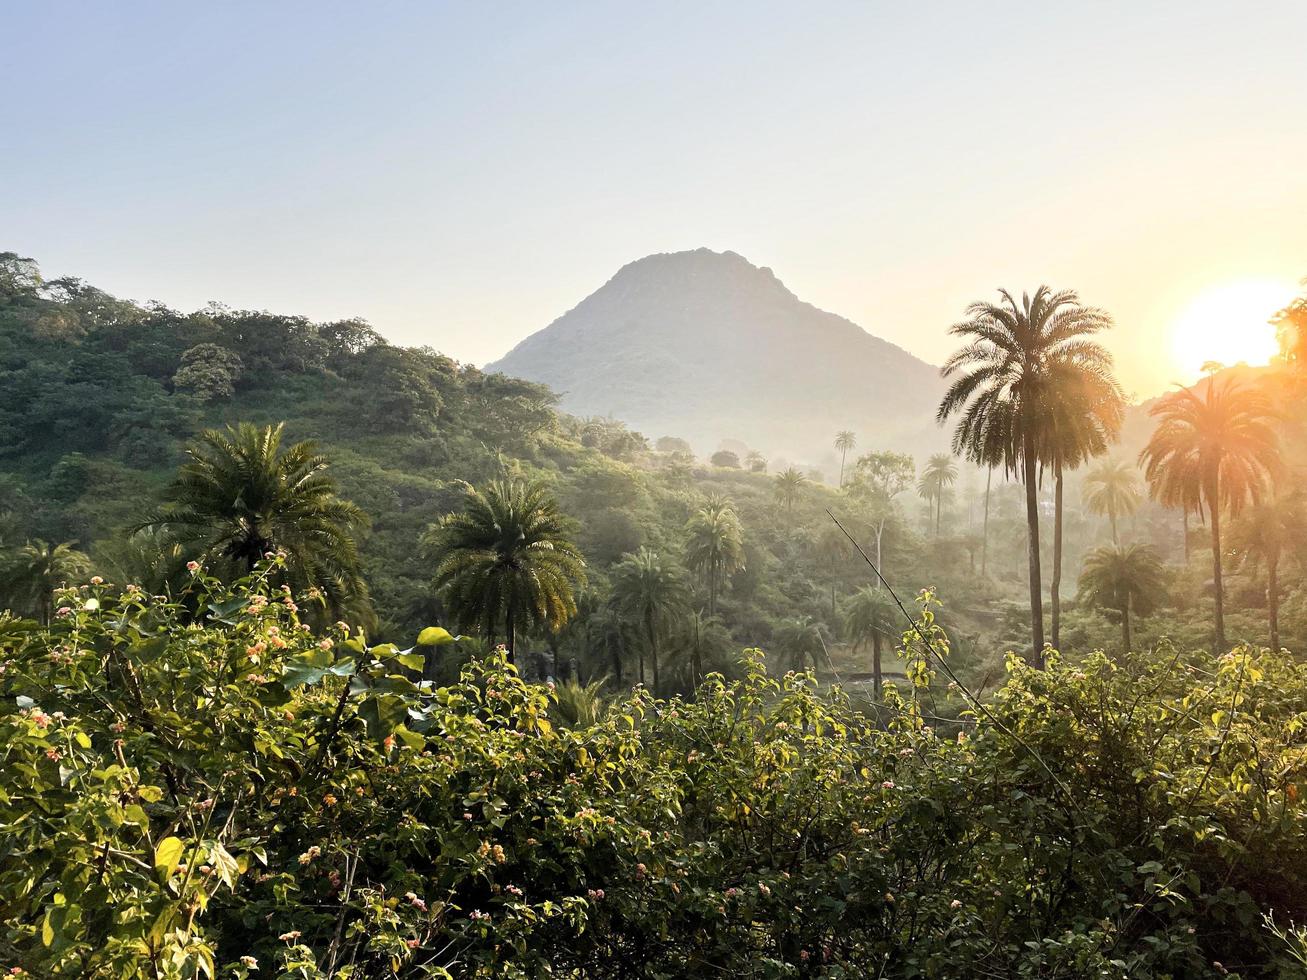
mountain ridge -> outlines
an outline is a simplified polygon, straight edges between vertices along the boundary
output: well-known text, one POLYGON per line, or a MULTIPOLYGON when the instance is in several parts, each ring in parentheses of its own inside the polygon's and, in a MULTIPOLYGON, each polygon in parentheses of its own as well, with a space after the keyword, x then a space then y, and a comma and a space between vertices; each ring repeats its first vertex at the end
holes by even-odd
POLYGON ((817 461, 828 456, 827 447, 838 429, 853 428, 867 448, 930 450, 944 442, 932 419, 942 385, 937 369, 851 320, 799 299, 768 266, 756 266, 737 252, 702 249, 655 254, 626 263, 600 287, 486 368, 548 384, 560 395, 564 410, 580 415, 613 415, 652 437, 674 435, 689 439, 700 451, 709 451, 725 439, 739 440, 763 451, 817 461))

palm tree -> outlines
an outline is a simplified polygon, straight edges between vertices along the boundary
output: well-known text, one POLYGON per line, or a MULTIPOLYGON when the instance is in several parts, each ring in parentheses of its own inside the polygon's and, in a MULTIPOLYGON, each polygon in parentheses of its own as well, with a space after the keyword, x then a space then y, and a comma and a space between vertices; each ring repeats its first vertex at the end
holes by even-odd
POLYGON ((775 491, 778 498, 787 511, 791 511, 794 503, 798 496, 800 489, 808 480, 803 473, 791 465, 776 476, 775 485, 775 491))
MULTIPOLYGON (((667 563, 655 551, 642 547, 636 552, 625 556, 612 570, 612 601, 617 609, 640 623, 652 663, 653 689, 656 693, 661 690, 659 666, 659 642, 668 630, 688 612, 689 590, 679 569, 667 563)), ((639 663, 641 683, 644 683, 644 659, 642 650, 639 663)))
POLYGON ((602 693, 603 679, 584 684, 572 678, 555 686, 552 697, 554 704, 550 715, 566 729, 583 729, 597 724, 604 716, 608 707, 602 693))
POLYGON ((837 526, 828 523, 812 544, 813 550, 818 558, 826 562, 830 578, 831 617, 833 623, 836 613, 839 560, 849 553, 848 539, 837 526))
POLYGON ((776 630, 776 637, 779 649, 789 655, 793 671, 802 671, 806 660, 811 660, 815 672, 818 662, 818 653, 824 649, 824 640, 822 626, 807 614, 783 621, 776 630))
POLYGON ((52 619, 54 591, 71 583, 91 569, 91 559, 84 553, 75 549, 72 542, 64 542, 52 545, 36 538, 16 550, 6 563, 0 583, 7 600, 16 604, 21 610, 33 613, 44 623, 48 624, 52 619))
POLYGON ((1085 338, 1110 325, 1110 318, 1100 310, 1081 306, 1074 291, 1052 292, 1042 285, 1033 296, 1023 295, 1020 305, 1007 291, 1000 291, 1001 303, 971 303, 964 319, 949 330, 968 342, 952 355, 941 370, 944 377, 954 379, 937 412, 939 423, 960 413, 952 442, 954 453, 982 466, 1002 466, 1008 474, 1020 474, 1026 490, 1027 550, 1033 651, 1030 662, 1043 666, 1044 629, 1039 546, 1038 471, 1047 454, 1045 434, 1052 386, 1064 372, 1054 371, 1055 363, 1085 357, 1095 361, 1107 358, 1101 347, 1085 338))
POLYGON ((699 574, 709 587, 708 616, 714 616, 716 612, 716 600, 720 589, 730 575, 744 567, 743 532, 737 515, 730 501, 715 497, 688 520, 687 525, 686 563, 691 570, 699 574))
POLYGON ((932 454, 923 470, 918 483, 918 494, 930 504, 933 500, 935 507, 935 537, 939 536, 943 494, 946 488, 952 486, 959 473, 952 457, 947 454, 932 454))
POLYGON ((982 577, 987 576, 987 563, 988 533, 990 510, 990 502, 993 466, 986 466, 986 483, 984 501, 984 513, 982 529, 981 572, 982 577))
POLYGON ((876 699, 880 698, 882 691, 882 670, 881 655, 883 638, 894 635, 895 617, 898 611, 887 593, 877 588, 865 586, 852 595, 846 604, 844 621, 845 635, 853 645, 855 651, 865 643, 870 642, 873 654, 872 664, 873 688, 876 699))
POLYGON ((1231 542, 1249 564, 1265 564, 1267 576, 1266 591, 1271 649, 1278 653, 1281 649, 1279 626, 1279 607, 1280 603, 1279 568, 1286 550, 1300 550, 1307 541, 1307 519, 1301 494, 1294 493, 1277 497, 1252 507, 1231 525, 1231 542))
POLYGON ((326 473, 330 462, 307 440, 282 449, 283 424, 261 427, 244 422, 225 431, 205 430, 187 450, 187 459, 169 490, 163 508, 132 530, 158 531, 188 548, 198 547, 201 559, 230 559, 248 572, 269 552, 284 552, 287 582, 300 588, 317 587, 324 593, 330 612, 370 616, 367 588, 361 574, 355 534, 368 523, 361 509, 338 496, 335 480, 326 473))
POLYGON ((493 643, 499 634, 505 637, 510 659, 514 657, 517 634, 540 630, 557 631, 576 611, 576 593, 585 583, 585 563, 571 536, 572 526, 545 485, 538 481, 493 482, 483 491, 466 484, 464 509, 450 514, 428 532, 424 543, 435 564, 434 584, 462 629, 479 628, 493 643))
POLYGON ((1131 613, 1147 615, 1162 601, 1166 584, 1164 566, 1153 546, 1134 543, 1124 547, 1116 545, 1094 549, 1087 557, 1079 582, 1079 593, 1081 598, 1116 612, 1122 624, 1123 655, 1131 651, 1131 613))
POLYGON ((856 434, 849 430, 841 430, 837 434, 833 447, 841 452, 841 459, 839 475, 839 487, 843 487, 844 483, 843 477, 847 452, 856 447, 856 434))
POLYGON ((1103 461, 1087 473, 1083 495, 1085 503, 1092 512, 1109 518, 1113 544, 1119 544, 1118 529, 1118 518, 1133 513, 1138 507, 1142 499, 1137 468, 1125 460, 1103 461))
POLYGON ((1209 378, 1201 395, 1190 387, 1165 396, 1149 412, 1160 421, 1140 458, 1152 493, 1161 501, 1178 501, 1184 506, 1194 503, 1201 515, 1204 509, 1210 517, 1215 607, 1215 640, 1217 651, 1225 648, 1221 512, 1236 516, 1248 503, 1259 504, 1281 464, 1275 423, 1276 413, 1262 389, 1242 386, 1231 379, 1225 381, 1209 378))
POLYGON ((1097 343, 1067 347, 1050 359, 1043 412, 1045 423, 1043 465, 1051 467, 1054 475, 1054 516, 1053 571, 1050 587, 1051 609, 1051 641, 1054 649, 1060 645, 1060 597, 1063 545, 1064 473, 1107 451, 1108 446, 1117 439, 1124 414, 1124 400, 1121 390, 1112 373, 1112 358, 1097 343))
POLYGON ((683 628, 668 660, 688 659, 691 688, 696 687, 706 674, 705 664, 724 667, 732 643, 730 633, 718 619, 711 618, 698 611, 693 611, 682 621, 683 628))

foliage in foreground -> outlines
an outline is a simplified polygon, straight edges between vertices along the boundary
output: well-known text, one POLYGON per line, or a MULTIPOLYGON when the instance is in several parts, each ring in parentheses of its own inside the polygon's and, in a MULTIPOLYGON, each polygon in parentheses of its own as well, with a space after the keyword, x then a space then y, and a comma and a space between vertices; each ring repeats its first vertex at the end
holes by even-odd
MULTIPOLYGON (((1015 660, 991 710, 957 738, 939 736, 922 719, 944 705, 919 646, 908 642, 910 692, 886 686, 887 716, 875 724, 838 694, 821 698, 800 674, 770 679, 754 654, 738 683, 711 676, 693 702, 656 700, 641 689, 603 711, 556 726, 554 694, 522 682, 500 654, 473 663, 451 688, 414 683, 425 658, 457 649, 446 631, 428 628, 412 650, 367 645, 340 623, 325 635, 307 630, 290 595, 265 585, 276 569, 263 566, 232 595, 199 572, 180 604, 98 584, 63 594, 52 626, 1 620, 0 966, 41 977, 683 977, 1184 976, 1292 976, 1307 864, 1302 786, 1307 668, 1245 648, 1210 663, 1170 655, 1031 670, 1015 660)), ((927 595, 922 629, 933 630, 927 595)))

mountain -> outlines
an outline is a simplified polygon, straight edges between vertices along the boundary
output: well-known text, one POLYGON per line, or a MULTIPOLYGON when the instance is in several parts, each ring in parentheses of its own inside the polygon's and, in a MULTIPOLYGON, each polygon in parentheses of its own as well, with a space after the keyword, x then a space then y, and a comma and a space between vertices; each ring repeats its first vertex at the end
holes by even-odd
POLYGON ((942 448, 946 438, 933 422, 943 385, 935 368, 844 318, 802 302, 768 268, 755 266, 737 253, 700 250, 650 255, 624 266, 607 283, 553 323, 529 337, 487 369, 547 384, 561 395, 564 410, 579 415, 612 415, 653 438, 669 434, 686 438, 701 452, 714 450, 724 440, 737 440, 764 452, 813 462, 830 458, 829 445, 839 429, 855 430, 860 448, 897 448, 920 454, 942 448))

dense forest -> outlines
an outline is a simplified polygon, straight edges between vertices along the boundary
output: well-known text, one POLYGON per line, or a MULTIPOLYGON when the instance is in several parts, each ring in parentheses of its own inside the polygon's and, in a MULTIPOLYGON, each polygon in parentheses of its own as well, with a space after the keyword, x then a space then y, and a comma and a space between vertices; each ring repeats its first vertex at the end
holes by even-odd
POLYGON ((832 431, 835 472, 807 470, 730 439, 705 460, 675 433, 637 434, 615 419, 566 416, 547 388, 388 343, 363 321, 326 322, 212 306, 192 314, 116 299, 76 279, 44 280, 33 260, 0 254, 0 685, 4 772, 0 785, 0 963, 14 976, 368 978, 376 977, 1143 977, 1302 976, 1307 968, 1305 670, 1307 587, 1301 562, 1307 298, 1280 313, 1282 355, 1268 369, 1214 366, 1198 384, 1128 407, 1100 341, 1111 317, 1050 289, 973 304, 958 323, 939 414, 954 451, 916 457, 877 446, 874 432, 832 431))
MULTIPOLYGON (((1029 648, 1023 623, 1029 577, 1021 474, 934 455, 917 460, 877 448, 872 433, 831 433, 842 464, 831 474, 776 467, 745 444, 726 445, 709 459, 695 459, 675 433, 648 438, 609 418, 574 418, 554 411, 555 396, 544 387, 461 365, 433 350, 392 347, 361 320, 314 324, 300 317, 234 311, 215 305, 191 314, 116 299, 77 279, 43 281, 35 263, 8 252, 0 263, 0 479, 3 483, 0 542, 10 556, 32 541, 86 552, 95 570, 143 582, 168 577, 157 536, 139 529, 162 502, 197 433, 242 422, 285 425, 284 443, 313 439, 342 495, 364 512, 356 530, 369 625, 379 639, 399 638, 447 618, 430 549, 421 544, 435 524, 462 504, 466 484, 538 479, 556 498, 585 563, 585 582, 566 628, 526 636, 543 670, 628 680, 637 671, 642 626, 613 596, 614 572, 642 548, 685 576, 687 616, 667 627, 668 683, 687 684, 691 648, 704 643, 719 668, 742 646, 763 646, 785 663, 810 661, 820 673, 867 673, 871 634, 894 640, 902 624, 868 634, 851 603, 876 577, 826 513, 837 515, 903 598, 929 586, 940 598, 960 669, 995 678, 1004 652, 1029 648), (727 505, 736 517, 738 555, 710 577, 689 553, 695 517, 715 505, 727 505)), ((1121 443, 1066 473, 1061 536, 1061 649, 1081 653, 1118 647, 1118 617, 1112 602, 1076 601, 1079 575, 1092 549, 1118 541, 1149 545, 1165 563, 1153 596, 1131 625, 1138 642, 1151 645, 1166 635, 1187 648, 1209 645, 1212 627, 1192 610, 1205 603, 1211 572, 1201 508, 1166 507, 1149 497, 1135 459, 1152 427, 1146 407, 1127 409, 1121 443)), ((1228 573, 1230 637, 1268 642, 1266 562, 1237 527, 1228 573)), ((1295 647, 1307 631, 1307 597, 1289 574, 1277 626, 1283 642, 1295 647)), ((1038 477, 1039 507, 1047 526, 1057 499, 1052 468, 1038 477)), ((1054 537, 1046 525, 1040 542, 1043 567, 1054 565, 1054 537)), ((29 613, 17 581, 8 603, 29 613)))

